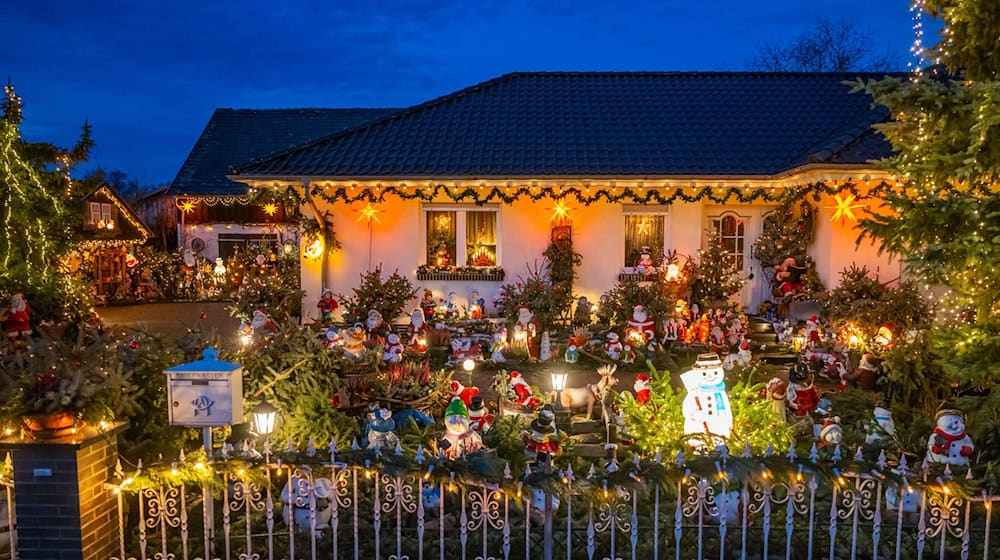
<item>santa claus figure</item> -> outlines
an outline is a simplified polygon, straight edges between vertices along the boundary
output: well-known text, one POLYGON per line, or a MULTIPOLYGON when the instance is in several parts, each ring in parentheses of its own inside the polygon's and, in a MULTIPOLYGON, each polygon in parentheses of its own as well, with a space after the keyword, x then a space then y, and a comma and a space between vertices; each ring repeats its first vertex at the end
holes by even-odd
POLYGON ((370 347, 376 347, 383 344, 388 333, 385 323, 381 314, 378 310, 372 309, 368 313, 365 324, 366 338, 366 344, 370 347))
POLYGON ((467 387, 457 380, 453 380, 451 383, 451 388, 452 398, 458 397, 468 406, 471 402, 473 397, 479 395, 479 389, 475 387, 467 387))
POLYGON ((634 384, 634 388, 636 400, 639 404, 645 404, 649 402, 651 394, 651 391, 648 383, 649 377, 645 374, 637 374, 634 384))
POLYGON ((537 320, 530 309, 526 306, 521 306, 518 311, 518 316, 514 328, 515 340, 522 342, 526 345, 529 357, 535 359, 539 359, 539 348, 540 326, 537 320))
POLYGON ((522 375, 516 371, 512 371, 509 375, 509 379, 508 383, 510 388, 514 394, 514 402, 525 407, 533 409, 540 404, 538 398, 534 396, 530 385, 524 380, 522 375))
POLYGON ((633 339, 640 340, 644 342, 650 340, 655 337, 655 322, 649 316, 644 306, 640 304, 634 306, 632 316, 627 322, 627 335, 629 339, 633 339))
POLYGON ((766 388, 769 403, 775 416, 782 419, 785 419, 787 388, 786 382, 779 378, 775 377, 768 381, 766 388))
POLYGON ((941 409, 936 416, 936 426, 928 440, 928 458, 930 462, 960 466, 968 465, 974 450, 973 442, 966 432, 964 413, 955 409, 941 409))
POLYGON ((383 361, 391 363, 397 363, 401 362, 403 350, 403 346, 398 335, 398 334, 390 332, 387 337, 387 340, 383 348, 383 361))
POLYGON ((656 270, 651 254, 650 248, 647 246, 642 246, 640 249, 640 255, 636 263, 636 272, 643 275, 649 275, 655 272, 656 270))
POLYGON ((813 384, 808 365, 802 362, 798 362, 794 365, 789 373, 789 383, 787 393, 788 408, 790 408, 795 416, 802 417, 808 416, 816 409, 819 399, 818 393, 813 384))
POLYGON ((338 303, 334 298, 332 290, 328 289, 323 289, 322 296, 316 304, 320 314, 320 318, 323 323, 328 323, 333 321, 333 313, 338 309, 339 305, 338 303))
POLYGON ((861 389, 868 390, 876 390, 879 377, 879 373, 875 358, 873 354, 867 353, 862 356, 858 367, 852 372, 844 372, 841 376, 841 380, 844 385, 853 385, 861 389))
POLYGON ((488 431, 492 426, 495 420, 495 415, 489 413, 482 396, 476 396, 471 399, 469 407, 470 424, 470 428, 480 433, 488 431))
POLYGON ((805 272, 805 267, 798 267, 794 257, 788 256, 780 264, 775 267, 774 284, 782 295, 794 294, 803 290, 804 286, 802 282, 802 277, 805 272))
POLYGON ((412 312, 410 320, 408 344, 410 348, 418 352, 426 352, 426 337, 427 325, 424 314, 420 309, 416 309, 412 312))
POLYGON ((423 293, 423 297, 420 303, 420 306, 423 312, 425 322, 429 323, 435 317, 436 302, 433 293, 430 289, 425 289, 423 293))
POLYGON ((278 331, 278 326, 269 316, 263 307, 260 307, 253 312, 253 318, 251 323, 254 333, 272 333, 278 331))
POLYGON ((4 322, 4 329, 9 339, 20 339, 29 336, 32 332, 30 324, 30 308, 23 294, 19 292, 12 295, 10 302, 10 308, 8 313, 4 322))
POLYGON ((445 305, 445 314, 447 318, 459 318, 461 315, 461 311, 458 303, 457 294, 454 292, 449 292, 445 305))
POLYGON ((620 359, 623 348, 622 343, 621 343, 617 334, 613 332, 609 332, 606 337, 606 341, 604 345, 604 349, 610 359, 616 361, 620 359))

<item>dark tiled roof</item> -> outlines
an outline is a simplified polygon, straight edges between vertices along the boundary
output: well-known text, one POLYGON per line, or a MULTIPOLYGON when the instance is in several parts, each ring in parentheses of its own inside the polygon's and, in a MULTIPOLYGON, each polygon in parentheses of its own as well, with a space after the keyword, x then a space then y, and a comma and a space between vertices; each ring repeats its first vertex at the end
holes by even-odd
POLYGON ((326 136, 393 113, 399 109, 284 109, 262 110, 222 108, 215 111, 188 157, 170 186, 170 194, 209 195, 237 195, 246 193, 246 185, 229 181, 226 176, 231 167, 326 136))
POLYGON ((859 163, 889 154, 888 145, 877 137, 858 142, 875 122, 886 120, 885 110, 872 108, 871 98, 862 93, 852 95, 844 82, 860 76, 880 78, 885 74, 701 72, 577 72, 569 73, 517 73, 506 75, 239 168, 243 176, 314 176, 347 178, 560 177, 713 175, 764 175, 780 173, 807 163, 859 163))

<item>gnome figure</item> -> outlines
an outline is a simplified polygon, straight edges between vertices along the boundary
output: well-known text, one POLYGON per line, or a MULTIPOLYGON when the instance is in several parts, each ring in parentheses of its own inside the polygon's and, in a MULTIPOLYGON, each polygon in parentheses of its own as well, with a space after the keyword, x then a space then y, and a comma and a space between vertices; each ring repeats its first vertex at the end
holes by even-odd
POLYGON ((337 310, 339 306, 338 302, 334 298, 332 290, 328 289, 324 289, 322 295, 317 304, 320 315, 320 319, 325 325, 333 321, 333 313, 337 310))
POLYGON ((573 316, 573 326, 589 326, 591 322, 591 314, 592 306, 586 297, 580 296, 577 300, 573 316))
POLYGON ((874 407, 874 420, 869 423, 865 441, 867 445, 883 446, 891 442, 895 434, 895 426, 891 411, 887 407, 879 406, 874 407))
POLYGON ((609 332, 606 337, 606 341, 604 345, 604 349, 610 359, 616 361, 620 359, 623 348, 622 343, 620 342, 617 334, 613 332, 609 332))
POLYGON ((536 408, 540 404, 538 398, 534 396, 530 385, 524 380, 522 375, 516 371, 511 371, 509 375, 509 379, 508 383, 514 394, 514 402, 525 407, 532 409, 536 408))
POLYGON ((451 400, 445 412, 445 432, 444 439, 440 445, 444 452, 445 456, 451 459, 457 459, 463 456, 477 451, 482 448, 482 436, 471 427, 470 414, 462 398, 456 397, 451 400))
POLYGON ((645 342, 655 337, 655 323, 649 316, 647 311, 642 304, 634 306, 632 316, 627 322, 627 326, 626 330, 628 338, 645 342))
POLYGON ((808 416, 815 410, 819 400, 818 393, 813 384, 808 365, 802 362, 797 362, 789 373, 789 382, 787 394, 788 408, 790 408, 795 416, 802 417, 808 416))
POLYGON ((555 424, 555 416, 553 411, 548 405, 539 411, 538 417, 533 420, 530 425, 530 432, 522 432, 522 439, 525 445, 525 452, 528 457, 541 464, 550 464, 552 457, 560 451, 560 435, 555 424))
POLYGON ((401 362, 403 350, 403 346, 397 333, 390 332, 387 337, 387 340, 383 349, 383 361, 391 363, 397 363, 401 362))
POLYGON ((429 323, 435 317, 436 303, 433 293, 430 289, 424 289, 423 296, 420 305, 422 311, 423 311, 425 322, 429 323))
POLYGON ((637 402, 644 405, 649 402, 651 394, 651 390, 648 383, 649 379, 648 375, 640 373, 636 377, 634 384, 635 397, 637 402))
POLYGON ((973 442, 966 432, 964 413, 956 409, 941 409, 936 416, 936 426, 928 440, 928 458, 930 462, 954 465, 967 465, 974 450, 973 442))
POLYGON ((373 449, 378 448, 384 450, 393 450, 399 443, 399 437, 394 433, 395 423, 392 419, 392 413, 387 409, 376 409, 370 417, 367 435, 368 442, 367 449, 373 449))

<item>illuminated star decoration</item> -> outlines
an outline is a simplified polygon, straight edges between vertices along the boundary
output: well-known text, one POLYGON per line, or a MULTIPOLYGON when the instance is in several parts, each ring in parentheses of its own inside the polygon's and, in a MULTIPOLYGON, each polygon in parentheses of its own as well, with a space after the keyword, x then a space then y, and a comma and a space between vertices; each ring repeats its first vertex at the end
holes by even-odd
POLYGON ((551 219, 551 223, 558 225, 564 225, 570 221, 569 212, 572 210, 563 199, 556 201, 555 206, 550 208, 553 212, 551 219))
POLYGON ((277 205, 272 202, 264 204, 263 208, 264 212, 270 217, 272 217, 276 214, 277 210, 277 205))
POLYGON ((192 213, 195 207, 195 202, 189 199, 187 199, 179 202, 178 204, 180 209, 185 213, 192 213))
POLYGON ((358 210, 358 216, 356 221, 368 220, 367 221, 370 226, 374 220, 375 223, 381 223, 381 219, 376 215, 382 211, 375 208, 371 203, 367 203, 366 205, 358 210))
POLYGON ((839 219, 842 221, 846 218, 853 222, 857 222, 857 218, 853 211, 854 209, 863 208, 864 204, 854 203, 855 195, 851 194, 842 199, 839 193, 835 197, 836 205, 825 207, 835 210, 831 220, 835 222, 839 219))
POLYGON ((643 218, 638 225, 637 230, 638 235, 643 236, 647 235, 650 231, 651 226, 648 219, 643 218))

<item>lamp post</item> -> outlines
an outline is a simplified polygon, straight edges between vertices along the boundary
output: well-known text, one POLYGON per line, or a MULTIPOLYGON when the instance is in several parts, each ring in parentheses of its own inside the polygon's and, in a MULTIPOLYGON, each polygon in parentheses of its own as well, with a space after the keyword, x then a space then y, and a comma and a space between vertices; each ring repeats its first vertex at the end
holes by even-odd
POLYGON ((463 361, 462 366, 464 370, 468 375, 469 383, 470 387, 473 383, 472 374, 476 366, 475 361, 471 358, 467 358, 463 361))
POLYGON ((253 426, 256 433, 265 437, 265 459, 269 462, 269 436, 273 432, 276 420, 278 409, 265 400, 254 407, 251 411, 253 419, 253 426))
POLYGON ((561 399, 561 393, 566 387, 568 376, 566 373, 558 373, 554 372, 550 374, 552 386, 554 391, 554 395, 553 412, 555 413, 557 424, 566 425, 571 419, 571 410, 562 406, 561 399))

